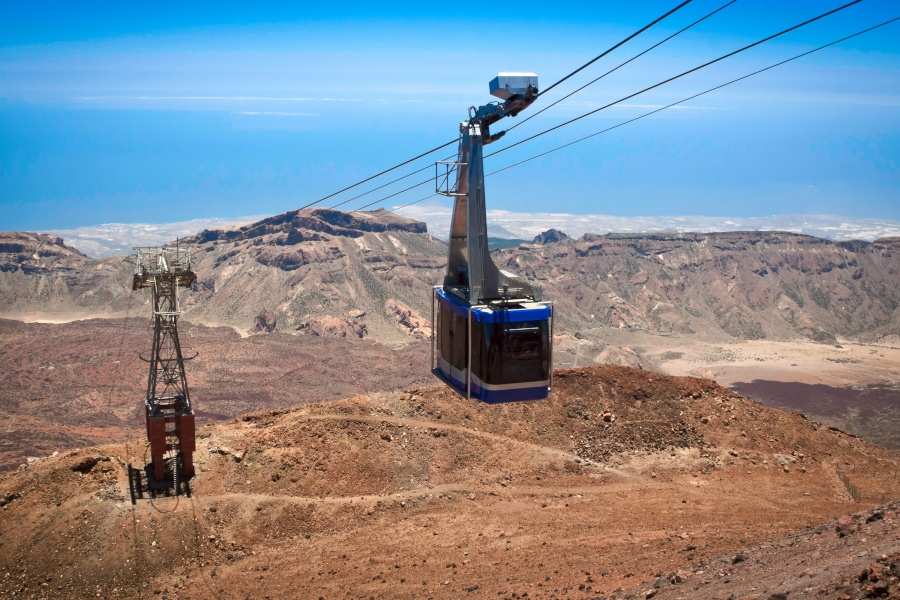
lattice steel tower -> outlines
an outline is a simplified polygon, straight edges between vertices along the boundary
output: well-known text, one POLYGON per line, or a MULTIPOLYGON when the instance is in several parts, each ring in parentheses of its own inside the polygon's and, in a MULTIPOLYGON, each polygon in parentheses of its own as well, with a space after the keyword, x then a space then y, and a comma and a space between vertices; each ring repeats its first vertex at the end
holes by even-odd
POLYGON ((177 492, 179 477, 190 478, 194 473, 192 456, 195 449, 195 419, 190 399, 177 327, 177 321, 180 314, 178 303, 178 288, 189 288, 197 278, 191 267, 190 249, 177 246, 171 247, 135 247, 135 273, 133 279, 133 290, 148 288, 152 292, 153 343, 149 360, 150 364, 146 398, 146 424, 152 461, 152 473, 147 469, 152 487, 167 486, 171 480, 177 492), (167 466, 165 455, 168 450, 171 456, 167 466))

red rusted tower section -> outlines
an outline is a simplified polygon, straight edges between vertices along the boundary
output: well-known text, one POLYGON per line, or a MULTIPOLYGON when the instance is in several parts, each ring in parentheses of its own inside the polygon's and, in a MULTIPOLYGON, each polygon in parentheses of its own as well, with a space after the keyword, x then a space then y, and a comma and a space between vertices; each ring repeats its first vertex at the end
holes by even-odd
POLYGON ((147 472, 151 488, 169 487, 170 482, 178 493, 178 480, 192 477, 194 473, 193 456, 195 449, 195 418, 190 399, 184 366, 184 360, 178 336, 177 321, 180 314, 178 302, 179 288, 189 288, 197 278, 191 267, 190 249, 176 245, 172 247, 149 247, 135 248, 135 272, 133 280, 133 290, 148 288, 152 294, 153 343, 150 358, 145 358, 150 364, 145 408, 147 432, 152 462, 147 472))

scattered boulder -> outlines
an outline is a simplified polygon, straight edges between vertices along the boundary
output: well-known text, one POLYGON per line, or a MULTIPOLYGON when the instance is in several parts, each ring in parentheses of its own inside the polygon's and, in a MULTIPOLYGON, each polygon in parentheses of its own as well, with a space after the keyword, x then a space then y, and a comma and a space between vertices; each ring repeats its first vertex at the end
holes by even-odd
POLYGON ((859 524, 855 516, 851 515, 846 515, 837 520, 836 531, 840 537, 844 537, 853 533, 859 529, 859 524))
POLYGON ((796 462, 796 457, 789 455, 779 454, 777 453, 773 455, 776 461, 783 466, 787 466, 791 464, 796 462))
POLYGON ((866 519, 866 523, 868 524, 873 522, 882 520, 884 517, 884 513, 881 511, 877 511, 870 515, 866 519))
POLYGON ((215 451, 221 455, 226 456, 232 458, 236 462, 240 463, 244 459, 244 454, 227 446, 219 446, 215 451))
POLYGON ((12 502, 17 499, 21 498, 22 494, 19 492, 11 492, 13 493, 8 493, 0 497, 0 507, 4 507, 12 502))
POLYGON ((353 338, 364 339, 368 334, 368 329, 365 324, 350 321, 338 317, 326 315, 327 316, 317 317, 300 324, 297 328, 298 331, 302 331, 318 337, 353 338))
POLYGON ((81 459, 71 466, 71 470, 75 472, 85 473, 85 474, 93 470, 96 465, 101 462, 107 462, 111 460, 109 456, 90 456, 81 459))
POLYGON ((271 333, 275 330, 277 322, 277 317, 273 310, 264 310, 256 316, 255 323, 254 332, 261 333, 271 333))
POLYGON ((406 330, 409 335, 416 339, 422 340, 429 339, 431 335, 431 325, 429 321, 418 314, 412 308, 400 301, 393 299, 388 299, 385 303, 385 307, 389 315, 393 316, 401 327, 406 330))

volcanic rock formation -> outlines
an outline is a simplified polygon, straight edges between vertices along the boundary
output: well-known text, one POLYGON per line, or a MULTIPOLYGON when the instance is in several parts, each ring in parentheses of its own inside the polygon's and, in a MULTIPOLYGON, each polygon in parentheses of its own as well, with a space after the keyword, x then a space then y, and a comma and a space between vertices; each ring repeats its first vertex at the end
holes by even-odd
MULTIPOLYGON (((557 306, 557 332, 566 333, 613 328, 663 334, 698 334, 710 339, 806 339, 833 344, 838 337, 870 341, 900 330, 900 239, 886 239, 873 242, 835 242, 792 233, 748 232, 710 234, 587 234, 575 241, 551 229, 531 244, 495 251, 495 261, 502 268, 538 281, 557 306)), ((292 331, 316 318, 342 318, 353 310, 365 311, 367 335, 389 344, 409 341, 424 331, 403 322, 418 322, 430 316, 430 287, 442 281, 447 246, 425 233, 424 225, 383 211, 351 214, 321 209, 296 211, 236 229, 207 231, 183 242, 193 245, 198 280, 194 291, 183 298, 187 317, 196 321, 232 325, 243 331, 258 331, 257 316, 270 315, 281 331, 292 331), (396 305, 409 310, 409 319, 397 318, 396 305)), ((62 245, 58 238, 28 234, 0 234, 0 297, 5 302, 0 314, 123 314, 133 310, 128 266, 119 258, 94 261, 62 245)))

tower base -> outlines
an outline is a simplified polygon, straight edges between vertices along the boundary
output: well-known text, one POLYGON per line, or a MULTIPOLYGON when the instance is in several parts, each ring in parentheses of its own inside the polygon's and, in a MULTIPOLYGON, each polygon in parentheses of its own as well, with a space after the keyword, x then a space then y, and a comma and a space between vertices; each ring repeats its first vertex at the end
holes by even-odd
POLYGON ((196 448, 195 433, 195 417, 192 411, 184 412, 181 403, 177 400, 168 406, 161 404, 152 415, 148 406, 146 410, 147 435, 150 445, 152 472, 148 470, 148 477, 157 485, 166 485, 165 454, 170 451, 176 459, 172 465, 173 486, 177 487, 177 479, 194 477, 193 454, 196 448))

